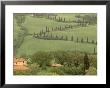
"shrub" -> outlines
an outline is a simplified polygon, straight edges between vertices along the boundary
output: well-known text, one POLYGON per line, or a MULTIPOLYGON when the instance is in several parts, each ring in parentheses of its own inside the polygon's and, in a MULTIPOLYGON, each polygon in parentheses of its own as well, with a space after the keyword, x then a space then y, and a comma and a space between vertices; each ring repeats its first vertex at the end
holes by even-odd
POLYGON ((30 75, 36 75, 39 71, 40 69, 38 64, 36 63, 34 63, 29 66, 30 70, 28 71, 32 74, 30 75))
POLYGON ((87 70, 86 75, 97 75, 97 69, 93 67, 91 67, 87 70))

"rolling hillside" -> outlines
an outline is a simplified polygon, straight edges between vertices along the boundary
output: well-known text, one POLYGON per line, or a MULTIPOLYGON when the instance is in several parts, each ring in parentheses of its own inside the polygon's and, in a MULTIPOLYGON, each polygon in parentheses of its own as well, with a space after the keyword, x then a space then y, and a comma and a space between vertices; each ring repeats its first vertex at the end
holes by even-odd
POLYGON ((96 75, 97 73, 97 14, 93 13, 23 13, 15 13, 14 16, 14 40, 13 38, 14 44, 13 46, 14 50, 14 57, 19 58, 24 58, 26 61, 29 69, 25 71, 14 71, 14 75, 96 75))
MULTIPOLYGON (((21 25, 26 28, 24 29, 28 32, 27 33, 22 43, 18 49, 17 50, 17 55, 21 55, 23 54, 30 55, 38 51, 48 51, 61 50, 68 51, 66 50, 74 51, 74 50, 83 52, 87 52, 94 53, 94 48, 96 48, 96 44, 89 43, 85 42, 87 41, 87 38, 89 42, 93 42, 92 41, 96 43, 97 41, 97 34, 96 24, 94 25, 88 25, 85 27, 77 26, 77 23, 73 22, 58 22, 54 20, 48 19, 44 17, 38 18, 40 17, 34 17, 30 14, 29 14, 25 16, 25 22, 21 25), (45 32, 45 35, 50 36, 57 37, 55 36, 62 38, 60 37, 66 38, 67 36, 68 40, 69 41, 57 40, 52 39, 50 40, 46 40, 33 37, 34 32, 36 34, 41 32, 41 31, 45 32), (61 27, 62 30, 56 30, 52 31, 52 29, 59 28, 61 27), (49 31, 50 32, 46 32, 46 27, 48 27, 49 31), (81 39, 83 39, 84 43, 80 43, 81 39), (68 27, 68 25, 72 25, 72 27, 68 27), (71 41, 71 37, 73 37, 73 41, 71 41), (75 42, 77 41, 77 38, 79 42, 75 42), (68 28, 65 28, 66 27, 68 28)), ((17 41, 17 38, 20 42, 20 40, 17 34, 20 34, 21 32, 21 36, 25 34, 24 31, 25 30, 20 30, 20 27, 17 25, 16 20, 15 18, 14 20, 14 37, 17 41)), ((58 17, 65 17, 66 21, 67 20, 71 19, 76 20, 75 15, 69 14, 58 14, 58 17)), ((84 15, 83 13, 82 15, 84 15)))

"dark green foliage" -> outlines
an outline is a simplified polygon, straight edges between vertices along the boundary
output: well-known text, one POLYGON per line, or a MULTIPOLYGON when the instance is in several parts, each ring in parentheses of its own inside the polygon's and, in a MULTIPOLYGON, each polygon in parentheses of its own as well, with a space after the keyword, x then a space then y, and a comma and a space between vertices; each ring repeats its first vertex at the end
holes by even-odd
POLYGON ((52 31, 54 31, 53 27, 52 26, 52 31))
POLYGON ((28 32, 26 28, 22 26, 18 34, 17 33, 17 37, 14 37, 14 46, 13 44, 14 50, 14 55, 16 53, 18 48, 20 47, 24 40, 24 37, 27 36, 27 35, 28 32))
POLYGON ((94 49, 94 55, 96 52, 95 47, 94 49))
POLYGON ((50 37, 51 40, 53 37, 51 32, 50 37))
POLYGON ((78 24, 78 26, 86 27, 88 25, 93 25, 97 23, 97 15, 95 14, 91 14, 93 15, 86 15, 82 16, 78 15, 74 16, 76 17, 76 21, 78 24))
POLYGON ((56 36, 56 40, 58 40, 59 39, 57 35, 56 36))
POLYGON ((77 68, 79 64, 79 61, 78 60, 74 60, 74 64, 77 68))
POLYGON ((61 36, 61 40, 64 40, 63 37, 64 36, 61 36))
POLYGON ((81 15, 76 15, 75 17, 77 18, 81 18, 81 15))
POLYGON ((65 17, 63 21, 65 22, 65 17))
POLYGON ((86 73, 86 75, 96 75, 97 73, 97 69, 93 67, 90 67, 86 73))
POLYGON ((14 46, 13 44, 14 50, 14 54, 16 54, 18 48, 20 47, 24 40, 24 37, 27 36, 28 32, 28 31, 23 25, 24 21, 25 23, 25 17, 26 19, 25 14, 14 14, 14 17, 16 20, 17 25, 20 26, 20 30, 19 31, 16 35, 16 37, 14 37, 14 46))
POLYGON ((74 39, 72 35, 71 37, 71 41, 75 40, 74 39))
POLYGON ((80 67, 73 67, 75 66, 69 67, 67 66, 61 67, 58 69, 56 69, 56 73, 62 75, 83 75, 84 71, 83 70, 83 65, 78 66, 80 67))
POLYGON ((92 40, 92 43, 94 43, 94 40, 92 40))
POLYGON ((22 26, 22 25, 25 21, 25 15, 17 14, 14 15, 14 16, 18 25, 18 26, 22 26))
POLYGON ((88 40, 88 36, 87 39, 87 44, 89 41, 88 40))
POLYGON ((97 23, 97 19, 96 15, 87 15, 83 16, 84 21, 88 22, 91 26, 91 24, 96 24, 97 23))
POLYGON ((41 67, 47 66, 50 65, 50 62, 52 58, 51 54, 47 52, 48 53, 44 52, 37 52, 39 53, 35 53, 32 57, 32 62, 38 63, 40 66, 41 67))
POLYGON ((83 42, 83 37, 81 40, 82 44, 83 42))
POLYGON ((39 65, 36 63, 32 63, 30 66, 29 73, 31 73, 31 75, 37 75, 37 74, 40 70, 39 65))
POLYGON ((76 42, 79 42, 78 37, 77 38, 76 42))
POLYGON ((90 65, 89 60, 87 53, 85 53, 84 60, 84 69, 87 70, 88 70, 90 65))
MULTIPOLYGON (((14 74, 21 75, 21 74, 26 75, 38 75, 36 74, 42 75, 46 74, 67 75, 82 75, 86 74, 85 71, 85 70, 89 69, 89 63, 91 68, 91 66, 94 67, 95 70, 97 67, 96 55, 94 54, 95 55, 90 55, 88 56, 87 54, 83 55, 85 54, 80 52, 64 51, 57 51, 55 52, 37 52, 31 56, 22 55, 22 57, 26 58, 28 58, 26 59, 30 61, 29 66, 30 70, 22 72, 14 72, 14 74), (50 66, 53 64, 51 63, 57 63, 63 65, 60 67, 54 67, 50 66), (90 62, 89 60, 90 57, 90 62)), ((92 74, 92 72, 90 71, 88 71, 87 74, 89 74, 89 72, 92 74)), ((94 72, 93 74, 95 74, 94 72)))
POLYGON ((67 35, 65 38, 66 42, 68 39, 67 35))

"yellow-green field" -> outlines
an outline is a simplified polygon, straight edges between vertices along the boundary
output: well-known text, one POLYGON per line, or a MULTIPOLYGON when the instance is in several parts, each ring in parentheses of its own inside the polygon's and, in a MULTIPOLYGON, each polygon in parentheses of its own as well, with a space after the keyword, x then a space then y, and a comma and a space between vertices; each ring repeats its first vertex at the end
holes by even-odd
MULTIPOLYGON (((38 51, 48 51, 65 50, 63 51, 68 50, 72 51, 76 50, 77 51, 94 53, 94 48, 98 47, 95 45, 97 44, 83 43, 76 43, 77 38, 78 38, 80 42, 83 37, 84 42, 85 41, 86 41, 88 36, 88 41, 90 41, 90 43, 93 39, 95 43, 97 40, 97 29, 96 24, 94 25, 89 25, 86 27, 77 26, 79 27, 74 26, 75 25, 77 24, 73 22, 70 23, 58 22, 56 22, 56 21, 44 18, 32 17, 30 14, 26 15, 25 20, 26 21, 22 24, 23 26, 24 27, 25 27, 28 34, 33 34, 31 35, 26 35, 22 43, 18 49, 17 50, 17 55, 20 55, 25 54, 30 55, 38 51), (46 40, 34 38, 33 35, 34 33, 38 33, 43 30, 44 32, 47 25, 50 30, 50 31, 50 32, 46 33, 49 35, 53 34, 51 35, 55 36, 57 35, 58 37, 65 36, 63 37, 67 36, 68 37, 68 41, 56 40, 46 40), (64 28, 65 25, 73 25, 73 26, 73 28, 68 28, 63 31, 58 31, 60 30, 54 31, 52 31, 51 32, 52 28, 58 27, 60 26, 64 28), (72 40, 71 42, 71 36, 75 37, 74 38, 73 42, 72 40)), ((17 26, 16 19, 14 19, 14 38, 17 39, 19 33, 20 35, 21 33, 21 37, 22 35, 24 31, 25 30, 20 30, 20 28, 21 27, 17 26)), ((71 15, 73 14, 58 14, 58 16, 62 17, 62 16, 66 18, 67 20, 70 19, 75 19, 75 14, 71 15)))

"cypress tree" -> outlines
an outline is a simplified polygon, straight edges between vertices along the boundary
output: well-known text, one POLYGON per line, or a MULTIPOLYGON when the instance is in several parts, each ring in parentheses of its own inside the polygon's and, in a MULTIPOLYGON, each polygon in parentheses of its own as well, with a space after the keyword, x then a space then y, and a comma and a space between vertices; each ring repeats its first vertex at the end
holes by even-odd
POLYGON ((59 23, 60 21, 60 16, 59 18, 59 23))
POLYGON ((71 38, 71 41, 73 41, 73 35, 71 38))
POLYGON ((54 18, 56 21, 56 16, 54 18))
POLYGON ((92 43, 94 43, 94 40, 92 40, 92 43))
POLYGON ((52 26, 52 30, 53 32, 53 28, 52 26))
POLYGON ((58 37, 56 34, 56 39, 57 41, 58 37))
POLYGON ((60 19, 61 23, 62 21, 62 16, 60 19))
POLYGON ((65 19, 64 17, 64 21, 65 23, 65 19))
POLYGON ((46 25, 46 33, 48 31, 48 27, 46 25))
POLYGON ((68 37, 66 35, 65 40, 68 40, 68 37))
POLYGON ((88 42, 88 36, 87 38, 87 44, 88 42))
POLYGON ((33 37, 35 37, 35 31, 33 34, 33 37))
POLYGON ((45 34, 46 34, 45 32, 43 33, 44 35, 45 38, 45 34))
POLYGON ((48 31, 46 32, 50 32, 49 28, 47 29, 48 31))
POLYGON ((78 42, 78 36, 77 38, 77 44, 78 42))
POLYGON ((82 44, 83 42, 83 37, 81 40, 82 44))
POLYGON ((52 39, 52 34, 51 32, 50 38, 52 39))
POLYGON ((84 70, 88 70, 90 65, 89 60, 87 53, 85 53, 84 60, 84 70))
POLYGON ((61 40, 63 40, 63 36, 61 36, 61 40))
POLYGON ((42 32, 43 34, 43 30, 42 28, 42 32))
POLYGON ((94 55, 95 53, 95 47, 94 49, 94 55))

